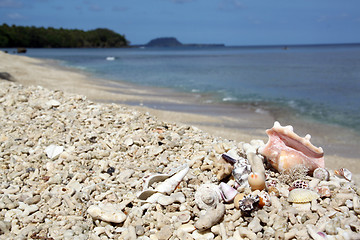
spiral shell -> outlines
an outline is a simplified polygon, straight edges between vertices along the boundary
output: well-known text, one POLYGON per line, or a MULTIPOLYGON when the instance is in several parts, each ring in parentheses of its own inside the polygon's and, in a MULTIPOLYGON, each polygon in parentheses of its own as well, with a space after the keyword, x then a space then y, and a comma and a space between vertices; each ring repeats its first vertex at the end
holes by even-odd
POLYGON ((316 168, 313 173, 313 177, 321 180, 328 181, 330 177, 329 171, 327 169, 323 168, 319 168, 321 167, 317 168, 316 168))
POLYGON ((209 184, 204 184, 200 186, 199 187, 195 193, 195 202, 200 209, 204 209, 215 208, 222 200, 221 193, 219 188, 217 185, 208 183, 209 184))

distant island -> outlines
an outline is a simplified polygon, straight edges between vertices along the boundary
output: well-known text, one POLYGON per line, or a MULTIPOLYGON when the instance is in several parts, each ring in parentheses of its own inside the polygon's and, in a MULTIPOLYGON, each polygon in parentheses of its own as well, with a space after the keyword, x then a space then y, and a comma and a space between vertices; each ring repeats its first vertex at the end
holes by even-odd
POLYGON ((174 37, 161 37, 159 38, 153 39, 146 44, 144 45, 135 45, 138 47, 190 47, 223 47, 226 45, 222 44, 184 44, 179 41, 174 37))
POLYGON ((66 48, 99 48, 122 47, 126 47, 129 45, 129 41, 124 36, 106 28, 100 28, 93 30, 85 31, 77 29, 62 29, 64 28, 57 29, 50 27, 49 28, 29 26, 20 26, 4 24, 0 26, 0 47, 3 48, 66 48))

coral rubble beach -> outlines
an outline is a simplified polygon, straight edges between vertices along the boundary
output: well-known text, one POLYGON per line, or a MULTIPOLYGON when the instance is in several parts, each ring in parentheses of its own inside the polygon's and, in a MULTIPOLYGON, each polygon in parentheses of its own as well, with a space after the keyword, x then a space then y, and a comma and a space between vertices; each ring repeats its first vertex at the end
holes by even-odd
MULTIPOLYGON (((206 239, 360 239, 360 208, 359 204, 360 188, 355 181, 359 171, 352 168, 353 163, 344 161, 340 164, 355 173, 351 181, 337 175, 334 166, 326 164, 331 177, 322 179, 307 175, 299 171, 280 173, 270 169, 265 162, 267 181, 265 203, 248 206, 235 195, 223 201, 217 192, 217 185, 236 187, 234 167, 222 158, 223 154, 244 159, 263 159, 257 149, 265 144, 260 140, 245 141, 252 136, 244 136, 244 143, 210 135, 196 127, 177 123, 165 122, 146 112, 115 104, 106 104, 90 101, 84 95, 96 96, 98 89, 92 88, 92 84, 84 75, 43 66, 40 60, 0 53, 0 59, 5 62, 1 67, 0 72, 9 72, 19 83, 0 80, 0 151, 1 177, 0 200, 0 239, 206 239), (201 189, 206 183, 216 189, 212 197, 217 199, 212 206, 202 208, 199 198, 201 189), (311 198, 298 200, 293 189, 312 193, 311 198), (183 173, 176 183, 170 183, 178 173, 183 173), (35 75, 26 74, 22 68, 28 68, 35 75)), ((261 194, 243 184, 235 194, 243 194, 247 200, 258 199, 261 194)))

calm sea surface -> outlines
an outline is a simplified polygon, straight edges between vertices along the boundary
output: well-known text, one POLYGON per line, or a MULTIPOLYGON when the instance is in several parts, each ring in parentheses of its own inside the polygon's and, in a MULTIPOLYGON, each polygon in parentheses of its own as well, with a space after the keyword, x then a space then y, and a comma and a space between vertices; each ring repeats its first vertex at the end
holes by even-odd
POLYGON ((202 96, 201 101, 208 103, 215 103, 247 105, 272 112, 290 112, 295 115, 321 122, 336 124, 353 129, 360 132, 360 45, 338 45, 334 46, 291 46, 286 49, 279 47, 234 47, 212 48, 167 48, 93 49, 29 49, 27 55, 40 58, 48 58, 60 60, 65 65, 75 67, 89 72, 98 77, 146 86, 170 88, 176 91, 198 94, 202 96), (115 60, 106 60, 111 56, 115 60))

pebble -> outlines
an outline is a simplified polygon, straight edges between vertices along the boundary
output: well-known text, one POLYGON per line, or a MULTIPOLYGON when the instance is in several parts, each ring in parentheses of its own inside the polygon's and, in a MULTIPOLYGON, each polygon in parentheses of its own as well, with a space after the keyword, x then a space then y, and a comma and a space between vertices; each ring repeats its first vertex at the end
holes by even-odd
MULTIPOLYGON (((222 166, 221 154, 227 153, 232 156, 253 156, 264 143, 259 140, 241 143, 211 136, 194 127, 171 123, 163 122, 148 114, 115 104, 99 104, 89 101, 84 97, 38 87, 26 87, 8 82, 0 82, 1 95, 0 114, 0 166, 2 170, 0 177, 0 236, 5 239, 190 239, 316 239, 318 232, 323 232, 330 239, 337 239, 341 234, 351 239, 359 239, 360 230, 359 219, 360 214, 359 189, 354 183, 335 177, 334 171, 330 170, 330 181, 321 180, 306 176, 310 189, 326 185, 331 191, 331 196, 324 196, 307 204, 295 205, 287 201, 290 185, 280 181, 276 183, 277 195, 270 194, 270 205, 246 214, 235 208, 233 203, 224 203, 220 217, 211 222, 203 232, 194 227, 204 212, 195 204, 195 192, 203 184, 219 185, 221 180, 234 188, 235 181, 231 179, 231 165, 222 166), (186 163, 191 168, 172 193, 158 193, 163 197, 158 201, 146 202, 137 198, 137 194, 142 191, 145 178, 155 173, 171 174, 186 163)), ((266 169, 266 174, 274 178, 280 179, 281 174, 266 169)), ((251 189, 242 189, 248 194, 251 189)))

